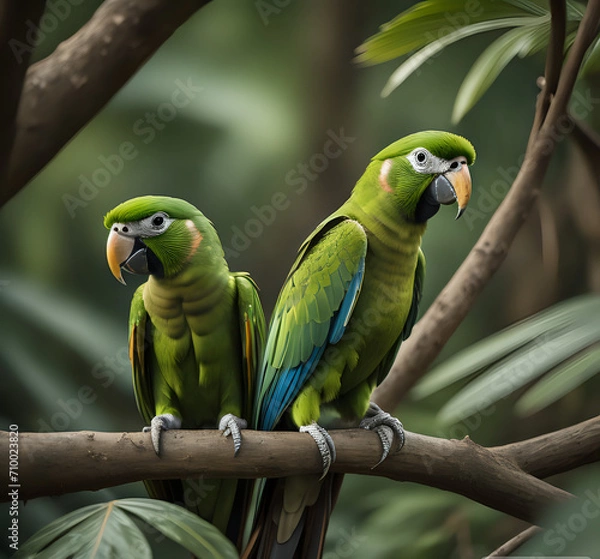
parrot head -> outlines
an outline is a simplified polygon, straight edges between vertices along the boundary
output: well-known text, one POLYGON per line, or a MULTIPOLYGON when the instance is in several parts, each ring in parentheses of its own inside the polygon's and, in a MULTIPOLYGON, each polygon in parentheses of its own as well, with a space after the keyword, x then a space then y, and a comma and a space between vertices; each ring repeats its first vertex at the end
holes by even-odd
POLYGON ((457 220, 465 210, 471 195, 471 179, 468 167, 475 162, 475 151, 471 143, 461 136, 441 131, 425 131, 407 136, 391 144, 375 156, 372 163, 378 172, 378 183, 383 190, 394 196, 401 211, 409 220, 420 223, 424 222, 437 213, 441 204, 458 203, 457 220))
POLYGON ((163 196, 143 196, 126 201, 111 210, 104 218, 104 225, 110 232, 107 243, 107 258, 110 270, 117 280, 124 284, 121 269, 136 274, 153 275, 160 278, 171 277, 177 274, 197 251, 204 237, 210 233, 211 224, 198 209, 184 200, 163 196))

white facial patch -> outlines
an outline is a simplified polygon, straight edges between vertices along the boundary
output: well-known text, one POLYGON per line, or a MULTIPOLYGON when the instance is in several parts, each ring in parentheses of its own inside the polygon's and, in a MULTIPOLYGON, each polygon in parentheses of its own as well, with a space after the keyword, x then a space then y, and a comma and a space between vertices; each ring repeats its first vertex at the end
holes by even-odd
POLYGON ((170 218, 165 212, 159 211, 152 215, 137 222, 121 223, 116 223, 112 225, 111 229, 123 236, 130 237, 148 238, 157 236, 165 232, 174 220, 174 218, 170 218))
POLYGON ((420 147, 414 149, 411 153, 406 156, 415 171, 422 174, 442 174, 450 170, 450 162, 444 159, 438 157, 432 154, 425 148, 420 147))

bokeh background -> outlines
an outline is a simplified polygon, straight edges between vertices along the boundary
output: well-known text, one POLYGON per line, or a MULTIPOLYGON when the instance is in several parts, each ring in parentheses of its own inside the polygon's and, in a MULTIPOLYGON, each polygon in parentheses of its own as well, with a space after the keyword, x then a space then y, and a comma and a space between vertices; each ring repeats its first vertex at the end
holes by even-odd
MULTIPOLYGON (((466 215, 455 223, 453 209, 443 209, 430 224, 423 243, 428 265, 422 313, 460 265, 503 197, 523 157, 537 93, 536 79, 543 71, 543 54, 513 63, 458 127, 450 122, 453 101, 462 79, 490 37, 474 37, 441 53, 386 99, 379 94, 397 62, 364 68, 353 62, 355 48, 411 3, 407 2, 320 0, 265 2, 274 9, 266 18, 254 2, 215 0, 190 19, 51 163, 26 188, 0 211, 0 367, 2 379, 0 419, 4 428, 16 423, 21 431, 133 431, 141 429, 125 355, 127 318, 131 295, 143 278, 127 276, 127 288, 115 282, 106 265, 103 214, 127 198, 150 193, 182 197, 195 204, 217 225, 232 270, 248 270, 259 283, 267 317, 299 245, 315 226, 344 201, 373 154, 403 135, 425 129, 452 130, 471 139, 479 157, 472 171, 475 192, 466 215), (341 146, 336 157, 323 156, 325 143, 335 136, 341 146), (171 100, 175 90, 180 105, 174 108, 171 100), (113 157, 124 150, 130 159, 113 157)), ((598 270, 600 239, 583 231, 574 216, 585 203, 585 190, 576 195, 566 185, 568 176, 576 182, 581 163, 567 140, 560 142, 540 200, 512 247, 508 258, 441 355, 440 361, 478 340, 557 301, 600 289, 598 270)), ((330 525, 326 557, 415 558, 479 558, 522 528, 521 523, 450 493, 384 479, 347 477, 330 525)), ((596 377, 549 408, 525 420, 514 416, 510 397, 497 406, 494 413, 456 426, 442 425, 435 412, 459 387, 452 388, 421 401, 406 400, 396 412, 409 430, 442 436, 471 436, 478 444, 501 444, 563 427, 595 415, 599 381, 596 377)), ((53 519, 80 506, 120 497, 145 495, 142 483, 29 502, 20 509, 21 542, 53 519)), ((35 59, 44 57, 85 22, 101 2, 88 1, 73 7, 69 17, 38 43, 35 59)), ((188 553, 161 542, 156 549, 156 557, 188 557, 188 553)), ((584 118, 598 128, 600 99, 590 103, 584 118)), ((597 84, 586 82, 578 86, 581 95, 597 84)), ((0 518, 8 518, 5 507, 0 509, 0 518)))

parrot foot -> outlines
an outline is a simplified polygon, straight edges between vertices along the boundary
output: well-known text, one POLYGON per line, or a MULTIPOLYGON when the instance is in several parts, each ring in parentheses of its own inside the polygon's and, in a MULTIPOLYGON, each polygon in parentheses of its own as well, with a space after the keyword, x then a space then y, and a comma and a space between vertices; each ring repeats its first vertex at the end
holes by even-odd
POLYGON ((334 443, 327 430, 322 427, 315 422, 312 422, 311 424, 300 427, 299 431, 308 433, 314 440, 319 450, 322 459, 323 471, 320 480, 324 478, 328 472, 331 465, 336 459, 336 452, 334 443))
POLYGON ((379 461, 373 467, 373 469, 383 462, 389 454, 392 447, 393 440, 395 434, 398 441, 397 451, 401 450, 405 442, 405 437, 402 423, 396 418, 385 412, 378 406, 371 402, 364 418, 359 425, 362 428, 375 431, 378 435, 381 441, 383 449, 382 455, 379 461))
POLYGON ((241 447, 241 429, 247 428, 247 421, 232 414, 226 414, 221 419, 219 425, 219 430, 223 431, 223 435, 227 438, 231 434, 234 445, 234 455, 236 457, 241 447))
POLYGON ((171 414, 162 414, 154 417, 151 421, 151 425, 143 428, 143 432, 150 432, 153 446, 156 454, 160 457, 160 443, 161 433, 163 430, 180 429, 182 424, 181 419, 171 414))

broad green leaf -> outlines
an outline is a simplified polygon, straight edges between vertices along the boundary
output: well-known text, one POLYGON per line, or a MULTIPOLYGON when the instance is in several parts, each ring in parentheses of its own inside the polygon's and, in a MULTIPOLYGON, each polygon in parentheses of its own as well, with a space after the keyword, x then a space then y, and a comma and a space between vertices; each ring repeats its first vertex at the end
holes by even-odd
POLYGON ((450 45, 467 37, 490 31, 508 28, 534 25, 539 23, 539 18, 527 17, 518 17, 516 18, 508 18, 482 22, 460 28, 453 32, 430 43, 410 57, 393 72, 385 86, 382 92, 382 96, 387 96, 400 85, 416 70, 428 60, 450 45))
POLYGON ((536 314, 476 343, 443 362, 424 377, 422 381, 416 385, 410 394, 417 399, 424 398, 499 361, 540 336, 564 329, 575 323, 588 322, 600 315, 600 298, 596 295, 588 295, 571 299, 553 306, 536 314))
POLYGON ((585 61, 580 72, 581 76, 587 76, 595 73, 600 72, 600 34, 592 46, 588 51, 585 61))
POLYGON ((18 559, 52 559, 56 557, 72 557, 76 559, 131 559, 149 559, 153 556, 149 543, 130 515, 142 520, 191 552, 199 559, 236 559, 238 556, 233 544, 213 526, 192 513, 176 505, 151 499, 121 499, 82 508, 54 521, 34 535, 22 546, 14 557, 18 559))
POLYGON ((99 505, 98 511, 72 529, 62 538, 54 542, 36 557, 42 559, 60 557, 72 557, 76 559, 95 559, 122 558, 151 559, 152 555, 148 542, 133 520, 115 506, 116 500, 108 503, 99 505))
POLYGON ((467 26, 496 19, 514 18, 540 15, 538 6, 533 11, 510 3, 490 0, 483 0, 478 4, 477 9, 467 10, 463 0, 439 0, 419 3, 382 26, 380 32, 366 40, 357 50, 358 55, 356 61, 363 64, 378 64, 405 55, 449 34, 467 26))
POLYGON ((166 536, 190 551, 200 559, 237 559, 238 555, 236 550, 232 543, 216 528, 196 515, 179 506, 169 503, 152 499, 132 498, 118 501, 117 506, 135 515, 158 530, 166 536))
POLYGON ((541 376, 557 365, 588 346, 600 340, 600 321, 594 326, 588 323, 565 331, 561 330, 557 335, 549 335, 547 339, 534 341, 498 363, 468 385, 443 407, 439 415, 441 421, 448 423, 459 421, 505 397, 541 376))
POLYGON ((510 30, 495 41, 480 55, 469 71, 460 88, 455 101, 452 117, 453 123, 458 123, 475 104, 493 83, 509 62, 516 56, 525 56, 542 47, 547 39, 550 27, 548 17, 542 17, 540 23, 533 26, 528 26, 510 30))
POLYGON ((24 544, 20 546, 18 552, 13 556, 16 558, 34 557, 38 553, 45 548, 55 540, 62 537, 74 527, 94 515, 98 514, 98 510, 101 505, 91 505, 79 509, 65 515, 47 525, 27 540, 24 544))
POLYGON ((579 386, 600 372, 600 346, 596 345, 583 353, 553 369, 550 373, 539 381, 520 398, 515 405, 515 411, 522 416, 530 415, 548 406, 579 386))

